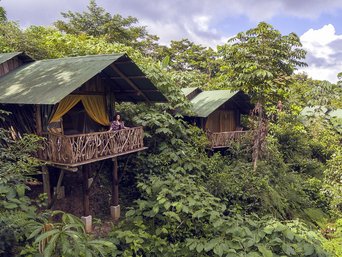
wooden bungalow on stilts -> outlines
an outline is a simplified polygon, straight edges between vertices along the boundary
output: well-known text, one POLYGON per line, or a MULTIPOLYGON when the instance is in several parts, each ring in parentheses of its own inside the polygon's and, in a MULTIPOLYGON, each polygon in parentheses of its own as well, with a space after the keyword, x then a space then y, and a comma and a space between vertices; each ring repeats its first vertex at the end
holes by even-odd
POLYGON ((191 104, 191 110, 193 114, 190 116, 186 116, 185 119, 189 122, 196 125, 204 130, 208 137, 210 144, 210 148, 215 149, 228 147, 232 141, 237 140, 251 132, 245 131, 241 125, 241 115, 243 114, 248 115, 252 107, 248 96, 240 91, 221 90, 203 91, 198 88, 183 88, 182 90, 183 94, 187 97, 191 104))
POLYGON ((45 138, 43 149, 37 153, 37 157, 45 163, 42 168, 44 192, 47 194, 49 207, 53 204, 59 191, 65 171, 79 171, 83 173, 83 213, 86 221, 90 217, 89 198, 89 193, 91 186, 89 175, 93 163, 112 158, 113 166, 113 177, 111 213, 114 220, 120 217, 118 165, 116 157, 141 151, 145 149, 143 139, 143 127, 135 127, 117 131, 108 131, 110 123, 114 115, 114 102, 145 102, 149 103, 158 102, 166 102, 166 99, 131 59, 125 54, 117 54, 86 56, 44 60, 35 61, 22 52, 0 54, 0 109, 9 111, 13 114, 5 121, 1 121, 0 127, 9 129, 14 137, 19 137, 24 133, 33 133, 45 138), (51 167, 60 169, 60 173, 56 187, 56 193, 52 193, 49 176, 51 172, 51 167))

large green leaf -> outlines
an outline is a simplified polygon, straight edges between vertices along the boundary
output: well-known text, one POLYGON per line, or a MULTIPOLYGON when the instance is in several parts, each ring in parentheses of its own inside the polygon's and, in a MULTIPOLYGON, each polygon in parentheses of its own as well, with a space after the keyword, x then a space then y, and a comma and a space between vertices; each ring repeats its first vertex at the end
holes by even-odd
POLYGON ((258 249, 260 253, 261 253, 263 257, 273 257, 273 255, 272 251, 268 249, 263 245, 258 245, 258 249))

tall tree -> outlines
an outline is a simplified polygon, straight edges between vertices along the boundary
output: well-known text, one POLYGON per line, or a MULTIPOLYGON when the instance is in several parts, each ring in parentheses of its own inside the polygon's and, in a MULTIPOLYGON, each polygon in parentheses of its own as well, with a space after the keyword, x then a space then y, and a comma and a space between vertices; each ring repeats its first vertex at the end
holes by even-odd
POLYGON ((292 80, 291 76, 297 67, 306 66, 306 63, 302 61, 305 57, 306 51, 301 48, 302 45, 298 36, 293 33, 284 36, 270 25, 264 22, 260 22, 257 27, 244 32, 238 33, 236 36, 229 40, 229 44, 219 47, 219 52, 227 63, 231 66, 234 74, 231 78, 232 86, 237 89, 241 90, 250 95, 255 103, 259 102, 262 106, 272 104, 274 104, 286 96, 287 89, 292 80))
POLYGON ((205 47, 201 45, 196 44, 187 39, 181 39, 183 40, 176 41, 172 40, 170 46, 162 48, 160 55, 164 57, 169 55, 170 59, 170 64, 171 68, 177 71, 198 71, 205 74, 210 78, 218 72, 219 68, 216 53, 213 49, 205 47))
POLYGON ((341 86, 342 86, 342 72, 341 72, 337 74, 338 81, 337 84, 341 86))
POLYGON ((3 22, 7 20, 7 17, 5 9, 1 6, 0 7, 0 22, 3 22))
POLYGON ((85 34, 97 37, 104 36, 109 43, 120 43, 131 46, 146 46, 143 42, 145 40, 152 43, 158 40, 158 37, 148 33, 145 26, 138 26, 138 19, 132 16, 124 17, 119 14, 111 14, 101 7, 96 4, 95 0, 90 0, 89 4, 87 7, 88 10, 81 13, 69 11, 61 14, 66 21, 60 20, 56 21, 55 26, 62 31, 71 34, 85 34))
POLYGON ((255 112, 258 116, 258 122, 257 135, 255 141, 253 157, 255 169, 267 131, 265 127, 267 123, 267 115, 264 110, 269 110, 269 106, 275 106, 277 102, 285 98, 288 86, 291 82, 291 76, 296 68, 307 65, 302 61, 305 57, 306 53, 301 47, 301 43, 299 37, 294 33, 284 36, 270 25, 262 21, 258 26, 247 31, 239 33, 234 37, 230 39, 228 44, 219 48, 219 51, 223 58, 231 67, 234 75, 231 78, 231 86, 250 95, 256 106, 255 112))

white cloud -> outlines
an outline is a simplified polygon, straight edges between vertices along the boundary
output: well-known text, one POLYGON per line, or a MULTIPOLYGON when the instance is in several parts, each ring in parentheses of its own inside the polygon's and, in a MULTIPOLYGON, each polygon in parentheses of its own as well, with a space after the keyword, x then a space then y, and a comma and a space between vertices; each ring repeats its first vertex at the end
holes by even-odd
POLYGON ((183 32, 177 24, 170 22, 157 22, 159 21, 144 20, 144 19, 140 22, 145 25, 146 25, 150 32, 160 37, 159 43, 164 45, 168 45, 169 44, 171 40, 179 40, 186 36, 186 33, 183 32))
POLYGON ((305 71, 308 75, 315 79, 326 80, 333 82, 337 82, 337 74, 342 71, 342 35, 337 35, 334 27, 332 24, 328 24, 317 30, 311 29, 304 33, 300 38, 304 48, 307 50, 307 62, 309 66, 305 68, 301 69, 301 71, 305 71))
MULTIPOLYGON (((280 16, 293 16, 313 19, 323 13, 335 13, 337 16, 342 7, 342 0, 328 0, 324 1, 320 0, 257 0, 214 0, 185 0, 156 0, 152 1, 144 0, 96 0, 99 6, 103 6, 109 13, 119 13, 125 16, 131 15, 137 17, 143 25, 147 25, 150 32, 158 35, 163 43, 167 43, 172 39, 188 38, 202 44, 213 46, 216 42, 221 43, 223 36, 227 37, 232 35, 223 35, 221 25, 225 23, 226 18, 242 17, 249 21, 254 23, 263 20, 268 20, 273 17, 280 16)), ((89 2, 88 0, 53 0, 49 1, 43 0, 1 0, 1 4, 7 10, 10 19, 19 20, 22 25, 27 26, 31 24, 37 25, 42 24, 49 25, 54 21, 61 18, 60 12, 69 10, 74 11, 79 11, 84 10, 89 2)), ((231 28, 239 27, 238 24, 228 24, 231 28)), ((236 33, 236 31, 230 33, 236 33)))
MULTIPOLYGON (((152 1, 144 0, 96 0, 97 3, 111 13, 119 13, 125 16, 132 16, 137 17, 142 25, 146 25, 150 33, 159 35, 161 44, 169 44, 171 40, 179 40, 187 38, 196 43, 215 48, 216 45, 225 43, 233 34, 246 29, 239 26, 238 21, 243 19, 252 24, 262 20, 268 20, 274 17, 297 17, 312 21, 323 14, 327 14, 338 17, 342 9, 342 0, 272 0, 214 0, 171 0, 156 0, 152 1), (233 22, 231 24, 227 22, 227 17, 233 22)), ((318 30, 311 29, 302 35, 301 39, 304 46, 308 50, 307 61, 310 67, 303 69, 314 78, 336 81, 336 74, 342 71, 342 35, 337 35, 333 25, 327 25, 318 30)), ((70 11, 83 11, 86 7, 88 0, 53 0, 49 1, 43 0, 1 0, 0 4, 6 8, 9 18, 20 21, 21 25, 40 24, 49 25, 54 21, 61 18, 60 12, 70 11)))
POLYGON ((209 16, 201 15, 199 16, 194 16, 193 20, 195 24, 197 24, 199 30, 204 31, 208 31, 209 29, 209 23, 211 19, 211 17, 209 16))
POLYGON ((211 27, 210 24, 211 17, 203 15, 201 16, 195 16, 191 19, 184 19, 181 15, 175 23, 173 20, 169 21, 159 21, 148 19, 141 19, 141 23, 147 26, 150 32, 159 36, 161 44, 168 45, 171 40, 180 40, 184 38, 188 38, 189 40, 197 43, 206 46, 216 47, 217 44, 221 44, 226 42, 226 37, 222 37, 216 28, 211 27))

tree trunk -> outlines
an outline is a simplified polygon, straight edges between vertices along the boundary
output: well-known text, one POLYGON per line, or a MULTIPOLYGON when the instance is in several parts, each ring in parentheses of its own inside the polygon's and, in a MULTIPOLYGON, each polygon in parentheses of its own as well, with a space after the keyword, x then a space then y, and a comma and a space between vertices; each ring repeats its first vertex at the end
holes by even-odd
POLYGON ((254 141, 252 159, 253 157, 253 171, 255 172, 257 168, 257 162, 258 162, 261 151, 262 142, 264 138, 263 131, 263 108, 261 103, 259 102, 257 102, 254 113, 255 112, 257 112, 258 116, 258 124, 256 132, 254 141))

